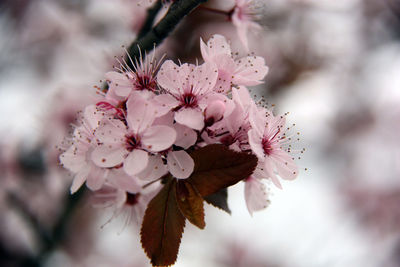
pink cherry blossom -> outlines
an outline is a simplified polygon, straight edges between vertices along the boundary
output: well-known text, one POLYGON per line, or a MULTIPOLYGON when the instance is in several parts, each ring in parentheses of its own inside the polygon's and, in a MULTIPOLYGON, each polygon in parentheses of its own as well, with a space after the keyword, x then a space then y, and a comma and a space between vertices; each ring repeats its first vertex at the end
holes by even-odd
POLYGON ((233 59, 229 43, 226 40, 224 36, 216 34, 211 37, 206 44, 201 40, 200 42, 201 52, 204 60, 215 64, 218 69, 218 79, 216 85, 216 89, 220 92, 226 92, 230 91, 232 85, 254 86, 262 83, 262 79, 267 75, 268 69, 263 58, 258 56, 249 56, 238 59, 233 59))
POLYGON ((262 169, 267 179, 270 178, 277 187, 281 188, 281 185, 276 175, 277 174, 282 178, 288 180, 292 180, 296 178, 298 174, 298 169, 292 158, 284 148, 286 139, 285 128, 285 116, 275 116, 269 111, 261 107, 251 107, 249 118, 252 129, 248 131, 249 143, 253 152, 257 155, 260 164, 263 164, 262 169))
POLYGON ((73 183, 71 187, 71 194, 77 191, 85 181, 87 181, 87 185, 90 189, 95 190, 99 189, 104 182, 108 172, 101 169, 92 162, 89 156, 94 147, 93 140, 95 139, 94 132, 104 115, 104 113, 100 111, 93 105, 86 107, 81 121, 82 125, 78 127, 74 130, 74 139, 73 143, 64 153, 60 155, 60 161, 63 166, 75 174, 73 183))
POLYGON ((203 112, 210 100, 223 99, 223 95, 217 96, 213 89, 215 85, 218 73, 216 67, 211 63, 205 63, 199 66, 187 64, 177 65, 170 60, 166 60, 161 67, 157 77, 158 83, 168 94, 160 95, 154 98, 168 109, 174 109, 175 113, 174 117, 177 122, 196 130, 201 130, 204 126, 204 117, 203 112))
POLYGON ((233 25, 236 27, 239 38, 242 43, 247 51, 249 50, 247 35, 249 30, 260 30, 261 26, 254 21, 257 19, 257 11, 255 11, 261 7, 257 6, 259 1, 255 0, 235 0, 236 3, 231 17, 233 25))
POLYGON ((131 95, 127 102, 127 110, 126 125, 121 120, 113 119, 108 120, 97 130, 95 134, 101 144, 92 153, 92 158, 95 164, 101 167, 106 168, 115 167, 123 162, 123 169, 130 175, 134 175, 143 171, 147 166, 149 162, 149 152, 158 152, 168 149, 176 141, 176 133, 174 129, 170 127, 162 125, 152 125, 156 115, 156 110, 152 104, 138 95, 131 95))
POLYGON ((127 99, 132 92, 137 92, 147 99, 153 97, 154 93, 157 89, 156 75, 161 61, 157 62, 154 51, 151 55, 146 55, 144 60, 141 54, 138 61, 138 59, 133 60, 128 53, 128 57, 133 68, 129 67, 125 60, 123 58, 119 67, 115 67, 116 71, 107 72, 105 75, 108 86, 108 90, 105 96, 106 100, 116 106, 127 99))

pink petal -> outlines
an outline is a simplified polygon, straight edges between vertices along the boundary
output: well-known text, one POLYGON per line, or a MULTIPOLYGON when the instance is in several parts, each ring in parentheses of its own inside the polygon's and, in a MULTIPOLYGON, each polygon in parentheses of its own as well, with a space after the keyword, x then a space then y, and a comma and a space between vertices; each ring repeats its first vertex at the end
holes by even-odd
POLYGON ((158 84, 168 92, 176 96, 181 95, 179 90, 185 82, 185 80, 189 75, 190 71, 188 65, 184 64, 180 66, 176 65, 173 61, 167 59, 162 65, 157 75, 157 80, 158 84))
POLYGON ((103 185, 105 181, 105 179, 108 173, 108 170, 106 169, 100 168, 94 165, 92 165, 90 171, 89 175, 88 175, 86 184, 88 188, 94 191, 99 190, 103 185))
POLYGON ((92 130, 96 129, 99 125, 100 121, 104 118, 103 112, 99 111, 95 105, 89 105, 91 106, 87 106, 84 111, 84 122, 89 126, 90 130, 92 130))
POLYGON ((182 150, 180 151, 172 151, 168 152, 167 158, 167 162, 168 168, 171 174, 176 178, 182 179, 187 178, 192 174, 194 167, 194 162, 193 160, 188 153, 182 150))
POLYGON ((108 145, 103 145, 96 147, 93 151, 91 155, 91 158, 93 161, 97 166, 106 168, 113 167, 122 163, 127 152, 125 148, 123 146, 119 145, 115 145, 107 144, 108 145))
POLYGON ((259 180, 250 176, 245 182, 245 194, 246 206, 251 216, 254 211, 258 211, 263 209, 267 207, 269 203, 266 192, 265 187, 265 185, 259 180))
POLYGON ((161 177, 167 173, 167 168, 164 164, 162 160, 160 155, 151 155, 153 156, 149 156, 149 158, 147 166, 143 171, 137 174, 137 177, 143 180, 149 181, 153 181, 161 177))
POLYGON ((265 157, 264 148, 263 150, 262 143, 262 137, 253 129, 252 129, 248 131, 249 143, 252 150, 257 156, 260 159, 264 159, 265 157))
POLYGON ((114 120, 107 120, 105 124, 97 129, 95 133, 96 138, 102 143, 108 144, 111 143, 124 143, 125 141, 125 136, 127 133, 127 128, 123 122, 122 121, 113 119, 114 120))
POLYGON ((239 88, 232 88, 232 97, 233 101, 241 106, 243 110, 248 110, 250 107, 255 105, 255 103, 253 99, 251 97, 248 90, 245 86, 239 86, 239 88))
POLYGON ((88 175, 90 171, 90 167, 88 166, 86 166, 86 167, 82 169, 75 175, 72 185, 70 189, 71 194, 75 193, 83 184, 86 180, 87 176, 88 175))
POLYGON ((145 169, 148 163, 148 152, 138 149, 134 149, 133 151, 129 153, 128 157, 124 160, 124 163, 123 168, 126 173, 130 175, 134 175, 138 173, 139 173, 145 169))
POLYGON ((298 174, 298 168, 294 161, 290 155, 284 151, 280 150, 276 150, 271 156, 271 160, 272 159, 276 167, 278 173, 281 178, 288 180, 292 180, 296 178, 298 174))
POLYGON ((74 173, 75 173, 79 172, 82 168, 86 166, 87 162, 86 161, 86 153, 84 152, 79 152, 77 147, 75 146, 71 146, 68 150, 61 154, 60 157, 60 161, 64 168, 68 169, 69 170, 74 173))
POLYGON ((230 46, 223 35, 214 34, 208 41, 206 45, 201 38, 200 43, 200 47, 203 58, 206 61, 212 60, 213 57, 220 54, 231 55, 231 51, 230 46))
POLYGON ((262 83, 262 79, 265 77, 268 72, 269 68, 265 64, 264 58, 258 56, 254 57, 249 56, 238 60, 235 62, 237 65, 233 81, 234 84, 249 86, 257 85, 262 83))
POLYGON ((118 96, 126 97, 129 95, 133 88, 132 83, 129 79, 126 73, 120 73, 113 71, 111 72, 106 73, 105 77, 110 81, 109 87, 113 87, 113 89, 118 96))
POLYGON ((147 149, 154 152, 157 152, 165 150, 172 146, 176 139, 176 132, 173 128, 166 126, 161 125, 157 125, 149 128, 143 133, 141 141, 142 145, 147 149))
POLYGON ((195 144, 195 143, 197 139, 197 133, 190 128, 185 126, 178 123, 177 123, 173 125, 176 131, 177 135, 177 136, 176 140, 174 144, 183 148, 186 149, 195 144))
POLYGON ((130 193, 138 193, 141 189, 141 187, 137 181, 136 177, 129 176, 123 171, 118 170, 114 172, 114 173, 112 181, 115 186, 120 189, 126 191, 130 193))
POLYGON ((157 112, 157 117, 162 116, 166 114, 172 109, 178 106, 179 104, 179 102, 176 98, 169 94, 162 94, 155 96, 152 100, 154 104, 157 112))
POLYGON ((197 130, 201 130, 204 126, 204 119, 203 114, 200 110, 192 108, 183 108, 181 109, 175 113, 175 121, 179 123, 187 126, 193 129, 197 130))
POLYGON ((215 64, 210 62, 206 62, 199 66, 189 65, 192 71, 189 76, 189 81, 190 89, 195 95, 199 96, 207 93, 213 90, 217 80, 218 76, 218 70, 215 64))
POLYGON ((282 189, 282 186, 280 182, 275 174, 274 169, 272 164, 273 164, 272 160, 271 159, 267 157, 264 162, 264 170, 267 175, 266 179, 267 178, 270 178, 271 180, 277 188, 282 189))
POLYGON ((137 94, 132 94, 129 98, 127 102, 127 120, 129 128, 132 131, 136 134, 143 132, 146 129, 151 126, 155 118, 156 114, 156 110, 152 104, 148 101, 144 99, 137 94))
POLYGON ((264 132, 266 127, 266 113, 264 108, 259 107, 255 105, 251 105, 249 111, 249 121, 252 127, 257 133, 260 137, 264 136, 264 132))

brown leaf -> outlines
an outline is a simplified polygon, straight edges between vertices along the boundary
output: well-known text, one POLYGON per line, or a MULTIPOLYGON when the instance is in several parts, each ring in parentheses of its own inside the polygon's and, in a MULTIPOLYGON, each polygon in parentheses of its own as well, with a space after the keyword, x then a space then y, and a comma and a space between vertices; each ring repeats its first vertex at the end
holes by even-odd
POLYGON ((180 210, 185 217, 193 224, 203 230, 205 226, 204 215, 203 199, 193 186, 188 182, 184 180, 178 180, 176 187, 176 199, 180 210))
POLYGON ((228 195, 227 188, 223 188, 215 193, 204 197, 204 200, 208 203, 216 207, 225 211, 229 214, 231 214, 231 210, 229 208, 227 200, 228 195))
POLYGON ((141 230, 141 242, 143 247, 153 266, 166 266, 174 264, 176 260, 185 223, 185 219, 178 207, 176 199, 176 180, 174 179, 168 181, 158 194, 150 201, 145 212, 141 230))
POLYGON ((198 191, 203 197, 213 194, 224 188, 228 187, 246 178, 252 174, 257 164, 257 158, 255 155, 243 152, 236 152, 227 148, 226 146, 219 144, 212 144, 194 151, 189 155, 194 159, 195 165, 193 174, 187 179, 198 191))

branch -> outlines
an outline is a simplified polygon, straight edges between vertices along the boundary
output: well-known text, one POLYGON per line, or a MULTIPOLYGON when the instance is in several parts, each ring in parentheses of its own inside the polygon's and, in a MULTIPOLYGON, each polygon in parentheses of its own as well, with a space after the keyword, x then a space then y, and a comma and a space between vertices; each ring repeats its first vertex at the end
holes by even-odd
MULTIPOLYGON (((128 52, 132 59, 139 57, 141 50, 146 52, 151 50, 154 46, 158 46, 174 29, 181 20, 198 6, 202 3, 206 2, 208 0, 176 0, 170 7, 167 13, 161 21, 154 27, 143 36, 136 41, 132 43, 128 49, 128 52)), ((128 65, 132 65, 130 61, 128 61, 128 65)), ((131 68, 134 66, 130 66, 131 68)))
POLYGON ((151 31, 154 21, 159 11, 162 7, 162 5, 161 0, 158 0, 154 5, 148 9, 147 10, 147 16, 145 21, 138 34, 137 38, 138 40, 145 36, 147 33, 151 31))

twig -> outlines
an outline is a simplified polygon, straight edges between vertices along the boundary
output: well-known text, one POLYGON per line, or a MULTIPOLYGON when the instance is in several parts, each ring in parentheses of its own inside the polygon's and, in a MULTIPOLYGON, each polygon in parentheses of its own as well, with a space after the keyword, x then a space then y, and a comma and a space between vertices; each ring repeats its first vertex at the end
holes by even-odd
MULTIPOLYGON (((174 29, 181 20, 198 6, 202 3, 206 2, 208 0, 178 0, 172 3, 167 13, 161 21, 141 38, 131 44, 128 49, 128 52, 132 59, 138 58, 140 54, 140 50, 148 52, 155 47, 153 46, 158 46, 174 29)), ((134 68, 131 66, 132 62, 128 61, 129 67, 134 68)))

